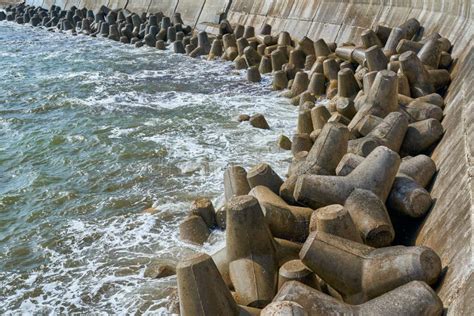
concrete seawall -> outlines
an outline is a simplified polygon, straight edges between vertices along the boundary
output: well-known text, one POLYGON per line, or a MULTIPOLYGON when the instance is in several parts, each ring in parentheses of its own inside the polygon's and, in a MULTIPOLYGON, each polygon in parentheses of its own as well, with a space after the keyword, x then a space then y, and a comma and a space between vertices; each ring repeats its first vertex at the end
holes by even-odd
POLYGON ((467 314, 474 309, 474 279, 473 275, 474 263, 474 207, 474 164, 474 126, 474 108, 472 100, 473 64, 474 49, 472 44, 473 34, 472 12, 474 8, 472 0, 351 0, 315 0, 311 1, 297 0, 162 0, 105 0, 101 1, 75 0, 28 0, 27 3, 48 8, 53 4, 66 8, 77 6, 97 10, 103 5, 115 8, 125 7, 131 11, 153 13, 161 11, 168 15, 179 11, 182 15, 184 22, 200 29, 212 30, 219 14, 225 12, 230 22, 258 26, 266 23, 271 24, 275 33, 285 30, 297 37, 307 36, 313 39, 322 38, 340 43, 357 39, 362 31, 379 23, 396 26, 413 17, 417 18, 425 28, 425 33, 438 32, 454 44, 453 55, 457 59, 451 70, 453 80, 446 95, 445 117, 443 123, 446 132, 444 138, 433 153, 439 172, 432 186, 431 194, 436 201, 432 210, 423 222, 414 239, 416 244, 429 246, 439 254, 446 272, 436 291, 451 315, 467 314))

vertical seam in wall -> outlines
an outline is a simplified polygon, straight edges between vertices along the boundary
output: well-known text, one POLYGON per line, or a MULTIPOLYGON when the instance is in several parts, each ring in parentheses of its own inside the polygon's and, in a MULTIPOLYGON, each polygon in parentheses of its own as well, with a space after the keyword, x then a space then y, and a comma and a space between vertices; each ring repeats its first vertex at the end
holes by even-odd
POLYGON ((311 23, 307 31, 305 36, 310 38, 312 37, 309 37, 309 33, 317 16, 317 14, 319 11, 321 4, 324 0, 321 0, 319 1, 314 14, 313 18, 311 19, 311 23))
POLYGON ((195 20, 194 24, 193 29, 195 29, 197 24, 198 24, 198 22, 203 11, 205 5, 207 1, 205 0, 204 0, 203 4, 199 13, 196 20, 195 20))
POLYGON ((381 6, 378 13, 377 14, 371 24, 371 28, 373 29, 376 24, 380 23, 380 18, 385 7, 385 1, 387 0, 383 0, 381 4, 381 6))
MULTIPOLYGON (((153 0, 150 0, 150 1, 146 10, 146 11, 148 15, 151 5, 151 4, 153 0)), ((128 3, 128 1, 130 0, 127 0, 127 5, 128 3)))
POLYGON ((224 8, 226 17, 227 20, 228 11, 229 13, 230 9, 230 8, 232 4, 233 0, 228 0, 228 3, 225 9, 224 8))
POLYGON ((176 3, 175 7, 173 11, 173 13, 176 13, 177 8, 179 4, 179 0, 177 0, 176 3))

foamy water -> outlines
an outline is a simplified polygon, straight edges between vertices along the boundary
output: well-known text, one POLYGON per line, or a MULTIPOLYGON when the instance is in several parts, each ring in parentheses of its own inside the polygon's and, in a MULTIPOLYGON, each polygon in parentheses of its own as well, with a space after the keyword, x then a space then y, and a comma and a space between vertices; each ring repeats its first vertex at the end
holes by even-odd
POLYGON ((167 315, 169 305, 175 297, 176 279, 172 277, 156 280, 143 277, 146 265, 155 260, 177 261, 185 255, 198 251, 212 253, 224 246, 223 233, 216 231, 204 247, 192 246, 179 241, 177 228, 193 199, 203 196, 211 198, 217 206, 222 202, 223 173, 228 163, 236 163, 248 168, 260 162, 268 162, 281 176, 285 173, 291 155, 277 148, 276 140, 281 133, 291 136, 296 126, 296 109, 271 90, 269 77, 259 84, 246 83, 245 73, 233 71, 231 64, 193 59, 145 47, 139 49, 107 40, 61 34, 5 22, 0 22, 0 313, 150 313, 167 315), (243 113, 263 113, 272 129, 261 130, 236 122, 235 117, 243 113), (158 210, 153 216, 142 211, 152 206, 158 210))

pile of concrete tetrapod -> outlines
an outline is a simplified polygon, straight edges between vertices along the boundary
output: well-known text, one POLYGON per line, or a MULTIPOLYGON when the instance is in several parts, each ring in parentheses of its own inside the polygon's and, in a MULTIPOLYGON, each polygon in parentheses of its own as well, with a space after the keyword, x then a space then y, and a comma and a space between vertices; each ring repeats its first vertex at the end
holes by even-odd
MULTIPOLYGON (((172 20, 161 13, 137 15, 126 10, 111 10, 103 6, 96 15, 91 10, 72 8, 66 12, 55 5, 50 10, 21 5, 0 12, 0 20, 8 20, 94 36, 101 36, 138 46, 149 45, 163 50, 170 44, 176 53, 233 61, 237 69, 247 69, 248 81, 259 82, 262 74, 272 74, 274 90, 289 89, 281 94, 289 98, 299 111, 296 132, 291 140, 283 134, 277 142, 282 149, 291 150, 293 158, 284 180, 267 163, 261 163, 247 172, 242 166, 230 165, 224 175, 225 204, 216 210, 208 198, 200 198, 193 202, 189 214, 179 227, 181 239, 196 244, 204 244, 214 228, 226 229, 226 247, 212 256, 200 253, 181 261, 176 268, 181 315, 325 315, 338 314, 387 315, 440 315, 444 309, 442 303, 432 288, 439 280, 442 269, 440 257, 428 247, 395 245, 395 237, 404 232, 393 227, 394 218, 423 218, 433 202, 427 189, 437 168, 429 155, 443 134, 442 120, 444 103, 442 96, 450 83, 451 43, 437 33, 423 36, 423 26, 414 18, 397 27, 378 26, 360 33, 360 45, 327 43, 322 39, 314 41, 306 37, 295 41, 287 31, 272 35, 271 25, 264 24, 257 35, 253 26, 232 25, 226 20, 220 21, 219 34, 211 35, 186 27, 177 12, 172 20)), ((240 120, 249 120, 254 127, 270 128, 262 115, 242 116, 240 120)))
MULTIPOLYGON (((283 135, 279 140, 280 148, 292 151, 293 157, 285 180, 276 174, 268 164, 262 163, 247 171, 241 166, 232 165, 224 173, 224 186, 226 203, 216 211, 208 199, 198 199, 193 204, 189 215, 180 226, 181 238, 196 243, 204 243, 214 225, 226 230, 226 247, 215 255, 198 254, 179 263, 177 269, 181 314, 186 315, 324 315, 358 314, 365 315, 440 315, 443 311, 442 303, 432 288, 439 280, 442 269, 440 257, 432 250, 423 246, 402 246, 395 243, 395 236, 404 232, 394 228, 393 219, 423 218, 433 203, 427 188, 437 168, 429 155, 443 134, 442 120, 444 101, 441 96, 450 83, 451 43, 436 33, 422 37, 422 28, 416 19, 411 19, 398 27, 392 28, 380 25, 361 33, 360 45, 345 43, 340 46, 320 39, 314 42, 306 37, 296 42, 286 31, 273 36, 267 24, 256 37, 241 36, 252 27, 235 26, 232 33, 223 34, 224 58, 231 56, 237 68, 248 67, 249 80, 257 81, 261 73, 272 73, 274 90, 289 89, 282 93, 299 109, 296 133, 291 140, 283 135)), ((225 21, 220 29, 232 29, 225 21)))

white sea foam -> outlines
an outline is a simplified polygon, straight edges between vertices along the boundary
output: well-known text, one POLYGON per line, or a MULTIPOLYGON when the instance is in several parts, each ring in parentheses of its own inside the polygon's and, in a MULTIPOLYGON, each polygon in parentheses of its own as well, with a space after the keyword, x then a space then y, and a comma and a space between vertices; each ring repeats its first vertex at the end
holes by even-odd
MULTIPOLYGON (((74 37, 33 29, 34 35, 43 38, 45 48, 36 52, 24 52, 24 62, 33 55, 40 56, 42 63, 55 66, 29 77, 44 90, 33 107, 28 107, 32 122, 48 115, 61 117, 67 109, 75 114, 64 123, 69 129, 64 129, 52 148, 46 148, 41 152, 56 151, 35 165, 40 167, 47 161, 59 160, 57 168, 72 169, 70 182, 80 181, 80 188, 64 186, 40 187, 44 191, 33 196, 56 202, 35 212, 45 229, 37 229, 28 244, 32 252, 44 255, 44 263, 29 270, 21 268, 0 272, 0 296, 4 296, 0 311, 25 314, 98 313, 130 314, 138 312, 166 315, 176 287, 176 277, 157 280, 143 277, 146 267, 152 260, 164 259, 176 262, 188 254, 199 251, 213 254, 225 245, 224 232, 214 231, 206 244, 200 247, 179 241, 178 226, 194 197, 204 194, 212 199, 216 207, 222 204, 223 172, 229 163, 236 163, 248 168, 262 161, 268 162, 283 177, 290 154, 277 148, 275 142, 280 134, 291 135, 295 127, 296 114, 295 108, 269 90, 270 79, 266 76, 260 85, 245 82, 245 72, 234 72, 228 63, 195 60, 149 48, 135 49, 130 46, 80 36, 74 37), (272 129, 260 130, 235 121, 236 115, 263 113, 272 129), (157 212, 152 215, 122 210, 143 204, 144 199, 150 199, 157 212), (65 209, 41 218, 43 213, 62 207, 73 206, 76 214, 65 209), (155 177, 169 182, 157 188, 151 186, 155 177), (57 236, 49 236, 47 242, 42 239, 47 229, 53 229, 57 236), (72 154, 60 160, 63 148, 71 150, 72 154), (85 155, 96 146, 98 154, 92 158, 85 155), (94 200, 94 194, 105 194, 104 199, 94 200), (99 161, 100 156, 110 157, 110 161, 99 161), (78 130, 79 124, 88 124, 86 129, 78 130), (146 158, 132 158, 142 153, 146 158), (75 165, 63 161, 74 160, 75 165)), ((45 175, 27 170, 23 163, 23 172, 41 184, 45 175)), ((9 133, 15 133, 15 127, 0 117, 0 128, 9 133)), ((19 182, 17 187, 9 180, 10 190, 18 192, 32 184, 26 181, 19 182)), ((25 133, 15 140, 27 141, 29 136, 25 133)), ((25 32, 23 28, 14 25, 14 32, 25 32)), ((24 42, 37 48, 36 42, 24 42)), ((0 51, 0 57, 11 53, 0 51)), ((30 201, 30 206, 41 201, 30 201)), ((48 124, 47 119, 40 124, 48 124)))

